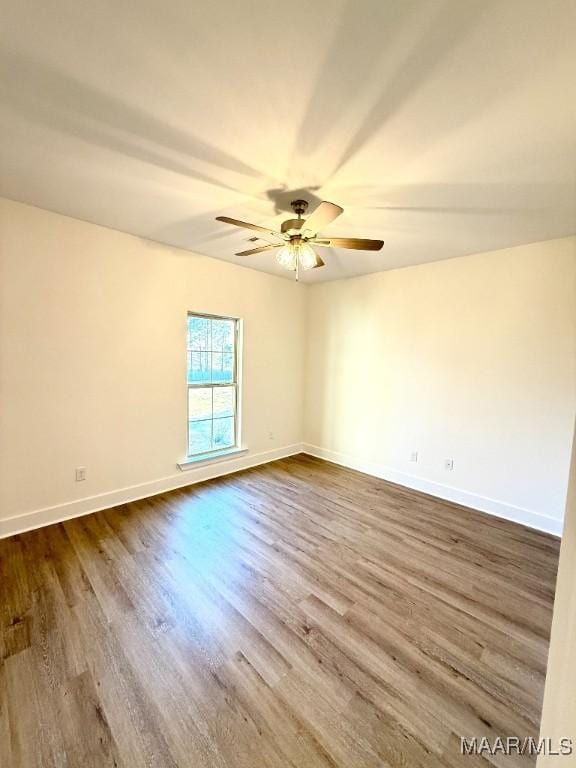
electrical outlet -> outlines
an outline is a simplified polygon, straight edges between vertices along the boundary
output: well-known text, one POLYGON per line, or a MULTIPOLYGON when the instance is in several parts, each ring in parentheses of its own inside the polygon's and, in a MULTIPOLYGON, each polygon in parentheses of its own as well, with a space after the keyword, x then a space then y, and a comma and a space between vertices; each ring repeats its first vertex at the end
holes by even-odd
POLYGON ((449 471, 453 471, 454 465, 453 459, 446 458, 444 462, 444 468, 449 471))
POLYGON ((268 435, 268 439, 271 441, 273 441, 275 437, 274 432, 270 431, 269 431, 268 435))
POLYGON ((412 451, 410 455, 410 461, 413 462, 417 462, 418 460, 418 451, 412 451))
POLYGON ((75 471, 75 478, 76 482, 78 482, 86 480, 86 468, 84 467, 77 467, 75 471))

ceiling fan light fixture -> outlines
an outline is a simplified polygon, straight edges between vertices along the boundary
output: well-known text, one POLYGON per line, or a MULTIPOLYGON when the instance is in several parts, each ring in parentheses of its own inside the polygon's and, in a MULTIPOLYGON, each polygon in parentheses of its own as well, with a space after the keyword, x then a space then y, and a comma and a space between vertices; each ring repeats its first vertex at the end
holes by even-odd
POLYGON ((307 270, 314 268, 318 265, 318 259, 316 254, 312 247, 306 243, 296 240, 281 248, 276 257, 279 264, 284 268, 290 271, 295 271, 296 269, 307 270))

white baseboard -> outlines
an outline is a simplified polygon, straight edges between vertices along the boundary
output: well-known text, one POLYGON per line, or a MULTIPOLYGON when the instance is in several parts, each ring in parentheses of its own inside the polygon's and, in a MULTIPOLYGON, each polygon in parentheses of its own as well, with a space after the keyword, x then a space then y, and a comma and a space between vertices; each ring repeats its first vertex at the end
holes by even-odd
POLYGON ((0 521, 0 538, 6 537, 126 503, 236 472, 303 452, 316 457, 446 500, 558 536, 562 535, 562 521, 533 511, 395 470, 345 454, 307 444, 295 444, 274 450, 225 459, 152 481, 36 510, 8 518, 0 521))
POLYGON ((536 529, 560 537, 562 533, 563 522, 560 520, 546 516, 534 511, 512 505, 505 502, 476 494, 405 473, 345 454, 309 444, 304 444, 303 452, 315 457, 371 475, 424 493, 536 529))
POLYGON ((255 454, 243 455, 239 457, 221 458, 216 462, 207 465, 203 465, 160 479, 32 511, 5 519, 0 521, 0 538, 42 527, 151 496, 246 469, 293 455, 302 452, 303 448, 302 444, 295 444, 255 454))

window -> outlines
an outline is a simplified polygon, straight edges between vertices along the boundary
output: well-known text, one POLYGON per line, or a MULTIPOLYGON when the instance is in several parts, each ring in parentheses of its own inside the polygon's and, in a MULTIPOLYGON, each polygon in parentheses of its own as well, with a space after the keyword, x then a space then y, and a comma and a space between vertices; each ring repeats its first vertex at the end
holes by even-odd
POLYGON ((239 323, 237 319, 194 314, 190 313, 188 317, 187 342, 188 424, 188 456, 196 456, 232 448, 238 446, 238 343, 239 323))

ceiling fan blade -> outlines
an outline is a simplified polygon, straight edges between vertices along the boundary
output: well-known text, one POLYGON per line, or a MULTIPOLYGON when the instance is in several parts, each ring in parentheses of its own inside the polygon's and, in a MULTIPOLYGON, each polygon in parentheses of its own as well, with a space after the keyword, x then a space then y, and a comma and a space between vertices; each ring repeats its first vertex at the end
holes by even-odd
POLYGON ((335 204, 323 200, 313 212, 304 222, 303 229, 310 232, 317 233, 343 213, 343 208, 335 204))
POLYGON ((251 223, 245 222, 238 220, 225 216, 217 216, 216 220, 236 226, 244 228, 250 229, 280 238, 282 238, 282 234, 273 230, 257 225, 251 223))
MULTIPOLYGON (((260 233, 259 235, 248 238, 248 242, 256 243, 260 243, 264 242, 273 244, 277 244, 278 237, 281 235, 276 235, 260 233)), ((282 244, 286 244, 286 241, 282 244)))
POLYGON ((281 247, 284 243, 278 243, 276 244, 271 244, 251 249, 240 252, 235 254, 237 256, 247 256, 266 251, 276 248, 281 247))
POLYGON ((325 266, 325 262, 322 259, 317 253, 316 256, 316 263, 314 267, 312 268, 317 268, 325 266))
POLYGON ((308 242, 318 246, 362 250, 379 251, 383 246, 385 241, 360 238, 345 238, 339 237, 337 238, 331 238, 313 239, 308 242))

